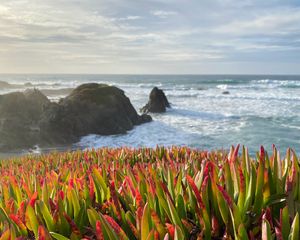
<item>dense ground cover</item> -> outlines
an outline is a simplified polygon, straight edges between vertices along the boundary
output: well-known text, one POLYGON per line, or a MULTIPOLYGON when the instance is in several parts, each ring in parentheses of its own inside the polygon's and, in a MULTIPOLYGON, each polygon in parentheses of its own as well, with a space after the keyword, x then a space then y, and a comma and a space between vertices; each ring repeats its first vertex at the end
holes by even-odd
POLYGON ((109 149, 105 148, 86 152, 56 153, 40 156, 28 156, 19 159, 0 161, 0 239, 124 239, 259 239, 299 239, 299 230, 300 176, 299 163, 295 153, 290 148, 282 159, 275 147, 269 157, 262 147, 255 158, 250 158, 245 147, 238 153, 239 146, 228 151, 207 152, 175 147, 169 149, 161 147, 154 149, 109 149))

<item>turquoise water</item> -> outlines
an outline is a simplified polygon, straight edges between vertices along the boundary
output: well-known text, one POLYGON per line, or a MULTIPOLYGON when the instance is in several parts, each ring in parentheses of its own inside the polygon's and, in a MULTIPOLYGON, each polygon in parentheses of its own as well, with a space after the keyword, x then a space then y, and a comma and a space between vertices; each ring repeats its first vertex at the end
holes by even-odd
POLYGON ((13 91, 18 91, 30 87, 34 87, 46 90, 51 90, 50 98, 55 101, 62 97, 71 89, 85 82, 96 82, 107 83, 122 88, 130 99, 137 111, 147 102, 149 93, 153 87, 157 86, 164 90, 173 107, 164 114, 152 114, 154 122, 136 127, 126 135, 108 136, 104 137, 92 135, 83 137, 80 142, 75 144, 74 148, 85 148, 107 146, 129 146, 133 147, 146 146, 153 147, 157 145, 185 145, 202 149, 213 149, 228 148, 239 143, 248 146, 251 152, 258 150, 259 146, 263 145, 270 150, 273 143, 283 152, 290 146, 300 153, 300 76, 273 76, 264 75, 260 76, 248 75, 0 75, 0 80, 13 84, 13 87, 0 89, 0 94, 13 91), (222 94, 227 90, 230 94, 222 94))

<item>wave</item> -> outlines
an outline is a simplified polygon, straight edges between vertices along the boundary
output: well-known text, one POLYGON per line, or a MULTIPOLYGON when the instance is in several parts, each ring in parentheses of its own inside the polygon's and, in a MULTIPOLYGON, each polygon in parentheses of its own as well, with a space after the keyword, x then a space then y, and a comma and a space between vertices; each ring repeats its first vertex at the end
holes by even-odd
POLYGON ((15 89, 26 88, 37 87, 35 88, 44 87, 50 87, 57 88, 61 86, 61 83, 34 83, 30 82, 20 83, 10 83, 6 81, 1 81, 0 79, 0 88, 5 89, 15 89))
POLYGON ((262 79, 258 80, 251 80, 252 84, 257 85, 262 85, 266 86, 270 88, 275 88, 279 87, 286 88, 300 88, 300 80, 287 80, 269 79, 262 79))
POLYGON ((158 121, 154 121, 149 123, 137 126, 126 134, 122 135, 107 136, 91 135, 81 138, 80 142, 75 145, 85 148, 112 147, 121 147, 125 146, 136 147, 156 147, 157 145, 172 146, 172 145, 185 146, 193 139, 193 135, 182 130, 177 128, 172 127, 165 123, 158 121), (176 136, 176 138, 173 137, 176 136))
POLYGON ((149 88, 158 87, 162 87, 162 83, 160 82, 156 83, 142 83, 138 84, 138 87, 143 88, 149 88))
POLYGON ((216 87, 223 90, 227 90, 228 89, 228 85, 226 84, 219 84, 221 85, 217 85, 216 87))
POLYGON ((212 120, 218 121, 221 120, 235 119, 235 120, 240 118, 239 116, 231 115, 226 115, 219 113, 209 112, 197 111, 188 109, 178 108, 172 108, 167 111, 168 115, 185 117, 193 119, 212 120))
POLYGON ((270 95, 264 94, 266 95, 260 94, 261 95, 254 94, 250 95, 248 92, 247 95, 242 92, 239 93, 241 94, 237 94, 232 91, 231 90, 230 94, 224 94, 218 93, 220 94, 206 95, 198 95, 198 98, 212 99, 216 99, 216 98, 221 100, 225 98, 229 100, 237 101, 240 100, 255 100, 268 101, 291 102, 298 103, 300 100, 300 96, 292 95, 285 95, 279 96, 281 95, 273 96, 275 95, 270 95))
POLYGON ((225 84, 218 84, 217 83, 216 88, 224 90, 233 89, 267 89, 286 88, 292 88, 290 89, 296 88, 300 88, 300 80, 279 80, 265 79, 261 79, 259 80, 252 80, 249 82, 245 82, 242 84, 233 84, 229 83, 225 84))
POLYGON ((194 98, 200 95, 197 93, 184 94, 180 93, 175 93, 177 94, 167 94, 167 97, 171 97, 182 98, 194 98))

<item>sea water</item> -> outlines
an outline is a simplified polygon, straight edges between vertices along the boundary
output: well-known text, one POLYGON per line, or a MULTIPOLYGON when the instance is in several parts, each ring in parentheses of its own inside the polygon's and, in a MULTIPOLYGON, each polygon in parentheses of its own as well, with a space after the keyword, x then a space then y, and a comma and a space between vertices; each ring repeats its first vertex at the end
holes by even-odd
POLYGON ((216 149, 227 149, 232 145, 241 144, 247 146, 251 152, 257 151, 260 145, 264 145, 269 151, 273 143, 284 152, 289 146, 300 153, 300 76, 258 75, 0 75, 0 80, 12 84, 14 86, 0 89, 0 94, 15 91, 21 91, 27 88, 37 88, 45 90, 52 101, 57 101, 78 85, 89 82, 106 83, 123 89, 137 111, 147 103, 151 89, 155 86, 163 89, 172 106, 165 114, 151 114, 153 122, 137 126, 126 134, 110 136, 103 136, 91 135, 82 137, 80 141, 74 144, 72 148, 95 148, 107 146, 112 147, 128 146, 133 147, 154 147, 158 145, 170 146, 177 145, 209 150, 216 149), (230 94, 224 94, 225 90, 230 94))

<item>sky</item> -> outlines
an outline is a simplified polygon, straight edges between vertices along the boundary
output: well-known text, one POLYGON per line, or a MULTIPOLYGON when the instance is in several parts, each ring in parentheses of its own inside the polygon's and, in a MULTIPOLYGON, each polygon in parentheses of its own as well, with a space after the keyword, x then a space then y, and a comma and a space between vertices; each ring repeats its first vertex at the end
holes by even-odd
POLYGON ((0 73, 89 73, 120 74, 300 74, 300 0, 138 0, 0 0, 0 73))

